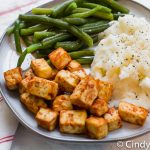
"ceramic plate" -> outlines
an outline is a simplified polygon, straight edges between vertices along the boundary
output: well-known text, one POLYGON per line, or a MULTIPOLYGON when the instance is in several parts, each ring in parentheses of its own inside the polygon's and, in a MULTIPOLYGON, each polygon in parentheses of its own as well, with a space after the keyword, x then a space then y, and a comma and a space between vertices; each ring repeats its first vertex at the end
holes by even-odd
MULTIPOLYGON (((0 80, 1 92, 5 100, 9 107, 21 123, 33 131, 51 140, 55 140, 63 142, 79 142, 83 143, 84 142, 88 143, 95 142, 108 142, 113 141, 122 140, 135 137, 141 135, 150 131, 150 116, 148 116, 148 117, 145 124, 141 127, 134 125, 126 123, 123 123, 123 127, 120 129, 109 133, 109 134, 106 138, 99 140, 90 139, 88 138, 84 135, 76 135, 64 134, 60 133, 57 128, 55 131, 49 132, 46 130, 39 127, 36 122, 33 115, 20 103, 19 98, 19 94, 7 90, 4 83, 3 72, 12 68, 16 67, 16 65, 18 57, 15 51, 14 45, 12 37, 9 37, 4 34, 4 35, 1 40, 0 47, 0 62, 1 66, 0 73, 0 80)), ((149 22, 150 20, 149 18, 150 14, 150 10, 149 10, 137 3, 129 0, 120 0, 119 2, 131 10, 131 13, 137 15, 135 16, 145 17, 149 22)), ((62 0, 55 0, 39 7, 51 7, 56 4, 63 2, 62 0)), ((23 69, 25 69, 29 66, 31 58, 33 57, 29 56, 23 65, 23 69)))

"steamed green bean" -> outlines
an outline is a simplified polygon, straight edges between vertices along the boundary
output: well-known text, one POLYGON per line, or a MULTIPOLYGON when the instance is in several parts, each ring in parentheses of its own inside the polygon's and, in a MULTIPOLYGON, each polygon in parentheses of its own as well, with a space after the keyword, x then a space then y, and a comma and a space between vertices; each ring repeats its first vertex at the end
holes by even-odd
POLYGON ((76 61, 77 61, 82 65, 90 65, 92 63, 93 59, 94 58, 89 57, 91 58, 84 58, 76 59, 76 61))
POLYGON ((40 32, 34 32, 34 40, 37 41, 43 40, 45 38, 56 35, 56 32, 52 32, 42 31, 40 32))
POLYGON ((79 50, 81 51, 77 51, 69 53, 69 55, 70 55, 72 59, 79 59, 80 57, 93 56, 94 56, 95 53, 94 50, 79 50))
POLYGON ((60 4, 53 9, 51 16, 55 18, 61 17, 63 14, 65 10, 73 1, 74 0, 70 0, 66 1, 61 4, 60 4))
POLYGON ((21 29, 20 34, 23 36, 31 35, 35 33, 34 32, 38 31, 42 31, 49 28, 50 27, 45 25, 39 24, 25 29, 21 29))
POLYGON ((33 8, 32 10, 32 14, 41 15, 51 15, 53 10, 49 8, 33 8))
POLYGON ((79 49, 84 46, 84 43, 82 41, 76 40, 78 41, 72 41, 58 42, 56 43, 55 48, 57 48, 61 47, 65 49, 65 50, 69 52, 70 51, 75 51, 79 49))
POLYGON ((110 13, 111 11, 111 9, 104 6, 98 4, 90 3, 85 2, 85 3, 82 4, 83 7, 92 9, 93 8, 97 7, 98 5, 100 7, 100 11, 110 13))
POLYGON ((20 56, 17 63, 17 67, 20 67, 22 64, 27 54, 27 50, 25 50, 20 56))
POLYGON ((77 8, 77 4, 74 2, 73 2, 70 4, 69 5, 66 9, 64 13, 66 17, 67 16, 71 14, 73 10, 77 8))
POLYGON ((20 37, 20 28, 19 30, 20 26, 20 24, 19 26, 20 22, 18 19, 15 23, 14 33, 14 37, 16 50, 20 55, 22 52, 21 44, 20 37))
POLYGON ((80 13, 75 13, 69 16, 69 17, 74 18, 86 18, 91 16, 98 12, 100 10, 100 6, 99 8, 98 6, 92 9, 88 9, 90 10, 80 13))

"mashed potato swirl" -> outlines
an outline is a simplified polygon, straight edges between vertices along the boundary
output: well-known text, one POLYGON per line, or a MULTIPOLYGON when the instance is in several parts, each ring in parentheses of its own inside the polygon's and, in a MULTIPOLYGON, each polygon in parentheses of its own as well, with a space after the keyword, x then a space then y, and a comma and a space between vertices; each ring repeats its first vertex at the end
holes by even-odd
POLYGON ((105 38, 101 40, 96 50, 96 53, 91 68, 91 74, 96 78, 111 82, 114 86, 114 88, 112 100, 122 100, 129 101, 132 103, 142 106, 146 108, 150 108, 150 25, 148 21, 144 18, 138 18, 131 15, 127 15, 123 17, 120 17, 118 21, 113 22, 112 26, 105 30, 103 34, 104 34, 105 38))

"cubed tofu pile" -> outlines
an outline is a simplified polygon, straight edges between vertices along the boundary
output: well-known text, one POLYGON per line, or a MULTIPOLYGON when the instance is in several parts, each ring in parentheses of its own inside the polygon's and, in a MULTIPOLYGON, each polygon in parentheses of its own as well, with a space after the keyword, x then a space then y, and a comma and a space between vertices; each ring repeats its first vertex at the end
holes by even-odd
POLYGON ((72 60, 68 53, 62 48, 58 48, 48 55, 53 67, 50 66, 45 59, 36 59, 31 61, 31 68, 22 75, 22 70, 18 67, 4 72, 4 76, 6 83, 7 88, 10 90, 14 90, 19 89, 20 96, 20 100, 28 110, 34 114, 38 125, 50 131, 54 130, 58 124, 59 126, 60 132, 64 133, 75 134, 81 134, 86 133, 90 138, 101 139, 107 136, 109 132, 118 129, 122 126, 122 120, 131 123, 139 125, 143 125, 149 112, 145 108, 139 107, 129 103, 121 101, 117 109, 113 107, 110 109, 108 104, 111 99, 113 88, 112 84, 102 81, 95 79, 90 75, 87 75, 81 64, 74 60, 72 60), (50 101, 50 105, 46 102, 50 101))

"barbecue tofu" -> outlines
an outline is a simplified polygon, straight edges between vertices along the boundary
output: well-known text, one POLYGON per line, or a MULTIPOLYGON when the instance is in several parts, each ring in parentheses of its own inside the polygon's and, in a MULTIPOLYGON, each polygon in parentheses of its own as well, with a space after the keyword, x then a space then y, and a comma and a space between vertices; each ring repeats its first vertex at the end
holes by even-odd
POLYGON ((40 108, 40 109, 36 115, 35 119, 37 120, 39 126, 40 126, 50 131, 54 130, 56 128, 57 122, 58 118, 57 120, 58 116, 58 112, 55 111, 48 108, 40 108))
POLYGON ((66 66, 67 68, 67 66, 71 60, 71 58, 69 54, 62 48, 59 48, 55 50, 48 55, 49 58, 52 64, 59 70, 61 70, 65 68, 66 66))
POLYGON ((18 88, 19 84, 22 80, 22 75, 21 71, 22 71, 20 67, 19 67, 12 69, 5 72, 4 71, 4 76, 6 83, 7 88, 11 90, 14 90, 18 88))
POLYGON ((58 72, 55 78, 55 82, 57 82, 59 86, 60 90, 67 92, 72 93, 74 89, 78 84, 79 82, 79 78, 75 75, 67 70, 62 70, 58 72))
POLYGON ((87 116, 87 115, 86 111, 82 110, 62 110, 60 113, 60 117, 59 121, 60 131, 64 133, 67 133, 80 134, 85 132, 85 123, 87 116))
POLYGON ((108 124, 108 130, 111 131, 115 130, 121 127, 122 127, 122 122, 118 112, 118 110, 116 110, 116 109, 112 107, 113 108, 110 108, 106 114, 105 113, 104 117, 108 124))
POLYGON ((139 125, 143 125, 146 119, 148 114, 148 110, 142 107, 139 107, 129 103, 125 102, 120 102, 119 105, 118 111, 120 116, 122 120, 135 124, 139 125))
POLYGON ((78 85, 77 85, 72 94, 70 97, 72 104, 73 104, 79 107, 86 109, 88 109, 92 104, 97 97, 98 95, 98 89, 97 80, 94 80, 94 78, 90 76, 85 77, 87 78, 82 79, 78 85))
POLYGON ((99 90, 98 97, 99 99, 103 99, 104 100, 108 103, 111 98, 112 94, 113 87, 112 84, 102 81, 98 80, 99 82, 99 90))
POLYGON ((22 95, 21 93, 20 99, 22 103, 26 106, 29 111, 35 114, 39 111, 40 108, 46 108, 47 106, 47 105, 44 100, 44 99, 38 97, 30 94, 28 93, 23 93, 22 95))
POLYGON ((68 95, 61 95, 57 96, 53 102, 53 107, 52 105, 53 110, 60 112, 62 110, 72 110, 73 108, 72 104, 70 100, 70 96, 68 95))
POLYGON ((91 116, 92 117, 89 117, 86 121, 86 127, 87 133, 90 138, 99 139, 101 139, 107 136, 108 132, 108 127, 107 122, 104 118, 91 116))
POLYGON ((47 79, 50 79, 52 73, 52 69, 49 65, 44 58, 39 58, 41 59, 35 59, 31 61, 31 67, 33 70, 36 76, 47 79))
POLYGON ((31 79, 28 84, 28 92, 33 95, 38 96, 47 100, 52 100, 57 96, 58 90, 58 84, 56 82, 47 80, 42 78, 36 77, 35 77, 31 79))
POLYGON ((105 100, 100 99, 96 99, 90 108, 91 115, 92 114, 100 117, 101 116, 107 112, 108 110, 108 105, 105 100))

